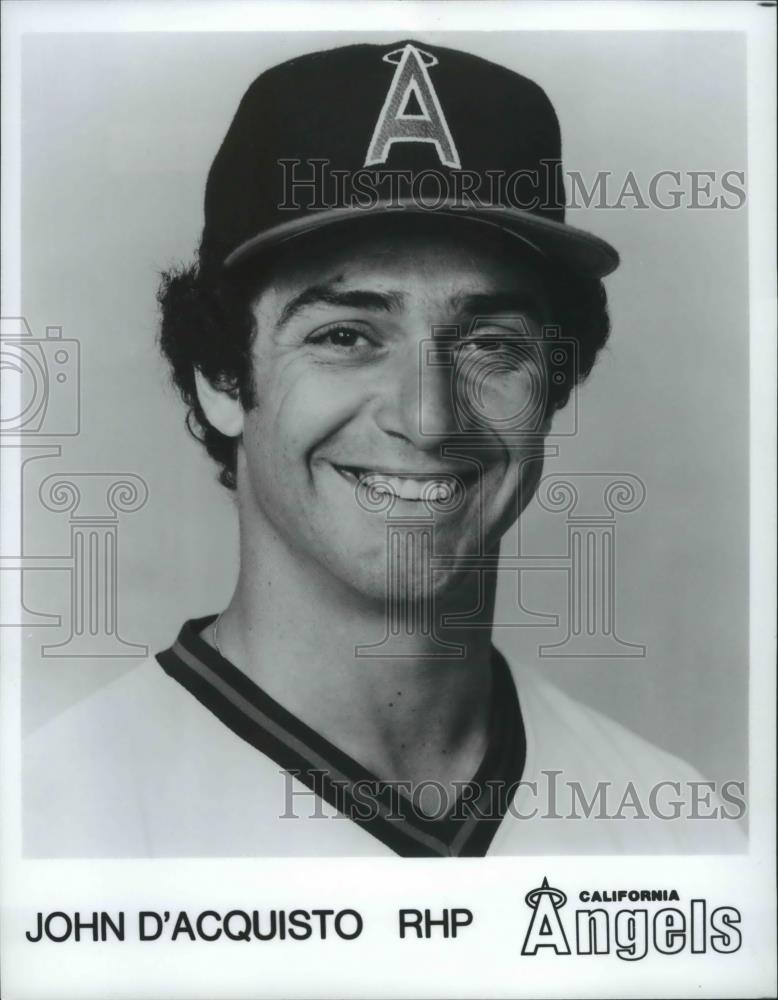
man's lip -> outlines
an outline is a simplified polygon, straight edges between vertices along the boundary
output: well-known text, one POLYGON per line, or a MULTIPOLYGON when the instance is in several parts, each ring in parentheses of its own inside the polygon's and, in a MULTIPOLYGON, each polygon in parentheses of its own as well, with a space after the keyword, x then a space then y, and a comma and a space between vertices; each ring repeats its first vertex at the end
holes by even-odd
POLYGON ((462 481, 467 481, 476 478, 478 470, 474 467, 439 470, 422 469, 416 470, 403 469, 391 466, 377 467, 371 464, 347 463, 340 463, 332 461, 330 463, 337 471, 349 473, 356 478, 362 478, 372 476, 384 476, 394 478, 404 478, 418 480, 435 480, 456 479, 462 481))
POLYGON ((360 465, 351 462, 347 464, 338 462, 330 462, 335 471, 352 482, 357 483, 379 478, 429 482, 448 483, 461 486, 468 487, 477 482, 479 478, 478 470, 475 466, 465 469, 440 469, 436 470, 424 469, 400 469, 389 466, 376 467, 372 465, 360 465))
POLYGON ((475 478, 469 473, 466 482, 460 472, 449 471, 432 473, 404 470, 400 472, 377 471, 359 466, 331 463, 335 471, 357 491, 364 491, 375 500, 380 496, 394 496, 398 501, 416 503, 422 502, 442 508, 457 509, 475 478))

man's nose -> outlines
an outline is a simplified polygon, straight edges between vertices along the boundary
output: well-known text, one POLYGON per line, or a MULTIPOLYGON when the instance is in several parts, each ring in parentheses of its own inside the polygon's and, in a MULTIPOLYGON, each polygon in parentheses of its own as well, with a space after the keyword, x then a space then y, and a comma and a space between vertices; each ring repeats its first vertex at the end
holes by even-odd
POLYGON ((455 409, 452 351, 440 350, 439 345, 423 341, 403 351, 401 357, 395 358, 392 375, 381 392, 381 404, 377 417, 378 424, 387 433, 405 438, 419 448, 435 447, 444 439, 455 435, 458 430, 455 409))

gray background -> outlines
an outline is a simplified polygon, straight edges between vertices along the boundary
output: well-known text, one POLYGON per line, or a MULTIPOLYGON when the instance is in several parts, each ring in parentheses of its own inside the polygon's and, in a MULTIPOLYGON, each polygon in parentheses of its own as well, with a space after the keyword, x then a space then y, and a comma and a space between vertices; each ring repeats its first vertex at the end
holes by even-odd
MULTIPOLYGON (((206 171, 245 88, 265 67, 302 52, 360 40, 394 42, 395 35, 225 34, 31 35, 23 47, 22 165, 24 313, 37 337, 52 323, 82 344, 82 434, 64 441, 62 458, 40 462, 37 475, 85 471, 133 472, 145 478, 151 495, 145 508, 121 521, 119 617, 121 636, 157 651, 170 643, 184 618, 219 610, 229 598, 236 570, 236 533, 231 498, 215 481, 213 465, 183 428, 183 413, 155 348, 158 270, 191 255, 199 238, 206 171)), ((571 210, 568 220, 611 241, 622 252, 622 266, 607 282, 614 328, 611 343, 580 396, 581 430, 547 466, 546 472, 627 472, 646 482, 647 502, 618 523, 617 629, 622 638, 647 645, 647 656, 636 660, 542 660, 542 669, 562 687, 719 780, 745 778, 747 762, 748 594, 748 374, 747 213, 743 211, 649 210, 571 210)), ((709 33, 524 33, 420 34, 420 39, 470 50, 513 68, 544 86, 561 120, 565 166, 591 178, 598 170, 635 171, 644 184, 657 170, 746 170, 745 44, 740 35, 709 33)), ((28 732, 135 664, 134 660, 41 659, 40 644, 66 638, 65 628, 26 631, 22 719, 28 732)), ((24 497, 26 551, 33 554, 66 552, 69 544, 67 517, 41 510, 34 475, 24 497)), ((521 527, 529 552, 562 552, 567 538, 564 519, 532 504, 521 527)), ((68 615, 66 573, 29 573, 26 603, 37 610, 68 615)), ((537 611, 562 612, 566 596, 561 574, 541 573, 527 578, 526 604, 537 611)), ((496 634, 498 645, 534 662, 539 643, 560 640, 564 631, 512 628, 496 634)), ((510 620, 513 596, 507 587, 500 592, 499 616, 510 620)))

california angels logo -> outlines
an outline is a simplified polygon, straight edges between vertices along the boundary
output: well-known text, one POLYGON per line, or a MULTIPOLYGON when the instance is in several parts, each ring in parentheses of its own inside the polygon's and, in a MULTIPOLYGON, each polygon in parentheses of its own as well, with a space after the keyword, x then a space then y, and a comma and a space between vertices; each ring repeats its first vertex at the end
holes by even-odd
POLYGON ((394 50, 384 55, 383 60, 397 66, 370 143, 364 167, 386 163, 392 143, 397 142, 422 142, 434 144, 442 165, 458 169, 461 167, 460 159, 438 98, 427 69, 438 64, 436 57, 408 43, 403 48, 394 50))

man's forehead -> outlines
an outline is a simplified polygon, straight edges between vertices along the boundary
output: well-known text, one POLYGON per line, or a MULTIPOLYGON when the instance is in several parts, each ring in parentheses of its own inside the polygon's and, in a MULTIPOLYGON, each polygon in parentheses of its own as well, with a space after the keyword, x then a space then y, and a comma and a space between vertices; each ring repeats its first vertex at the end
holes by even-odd
POLYGON ((546 288, 543 260, 525 252, 510 240, 476 236, 465 227, 457 239, 440 233, 400 232, 361 236, 311 245, 287 246, 282 257, 275 262, 266 286, 277 303, 311 289, 308 299, 313 300, 317 289, 334 297, 352 292, 373 291, 386 297, 388 306, 399 309, 410 300, 422 297, 443 297, 455 304, 469 295, 484 293, 517 293, 542 296, 546 288))

